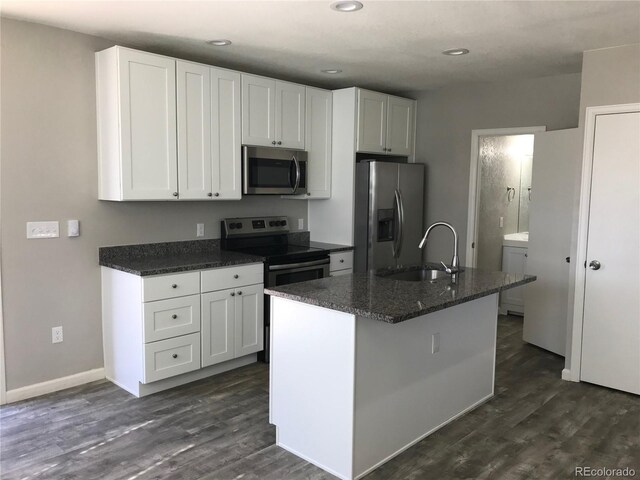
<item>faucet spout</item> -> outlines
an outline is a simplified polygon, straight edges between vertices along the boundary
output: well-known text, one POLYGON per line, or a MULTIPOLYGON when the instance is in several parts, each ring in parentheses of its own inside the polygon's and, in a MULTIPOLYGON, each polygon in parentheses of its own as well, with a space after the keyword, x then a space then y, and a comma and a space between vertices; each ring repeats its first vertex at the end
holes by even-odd
POLYGON ((458 237, 457 233, 455 229, 451 224, 444 222, 436 222, 428 227, 419 245, 419 248, 423 248, 430 233, 435 227, 441 226, 446 227, 452 231, 454 239, 453 252, 453 256, 451 262, 451 267, 446 270, 452 270, 446 273, 454 273, 458 271, 459 264, 458 249, 458 237))

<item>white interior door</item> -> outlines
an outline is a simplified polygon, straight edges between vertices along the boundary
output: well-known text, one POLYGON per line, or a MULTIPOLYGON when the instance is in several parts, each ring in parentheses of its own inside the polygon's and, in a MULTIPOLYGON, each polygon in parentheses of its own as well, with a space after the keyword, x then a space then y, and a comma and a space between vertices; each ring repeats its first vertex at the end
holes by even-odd
POLYGON ((535 133, 531 202, 529 213, 529 235, 527 265, 527 273, 538 276, 536 281, 524 287, 524 317, 523 340, 564 357, 566 348, 567 314, 570 274, 570 264, 565 261, 571 254, 571 232, 574 201, 574 180, 578 174, 581 157, 582 138, 578 129, 535 133))
POLYGON ((595 133, 588 228, 582 345, 581 380, 633 393, 640 394, 640 165, 640 112, 597 115, 595 123, 595 133))

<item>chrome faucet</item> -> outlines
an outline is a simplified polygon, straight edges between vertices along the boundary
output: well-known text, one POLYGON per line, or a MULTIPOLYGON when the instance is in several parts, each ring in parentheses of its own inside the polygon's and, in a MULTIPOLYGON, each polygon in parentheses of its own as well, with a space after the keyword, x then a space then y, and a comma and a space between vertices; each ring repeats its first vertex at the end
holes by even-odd
POLYGON ((451 262, 451 266, 447 267, 443 262, 441 262, 445 269, 445 272, 449 274, 456 274, 459 270, 458 243, 458 236, 456 231, 452 225, 448 223, 444 222, 436 222, 429 226, 424 235, 419 245, 419 248, 423 248, 430 233, 435 227, 442 226, 449 228, 452 231, 454 239, 453 256, 451 262))

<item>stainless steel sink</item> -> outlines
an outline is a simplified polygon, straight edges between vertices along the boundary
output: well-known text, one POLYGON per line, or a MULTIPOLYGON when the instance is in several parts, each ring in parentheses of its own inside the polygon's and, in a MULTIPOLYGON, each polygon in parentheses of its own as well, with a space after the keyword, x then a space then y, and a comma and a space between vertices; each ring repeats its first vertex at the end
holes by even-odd
POLYGON ((378 275, 385 278, 404 281, 426 281, 433 282, 439 279, 452 277, 444 271, 432 268, 426 267, 425 268, 415 269, 395 273, 378 275))

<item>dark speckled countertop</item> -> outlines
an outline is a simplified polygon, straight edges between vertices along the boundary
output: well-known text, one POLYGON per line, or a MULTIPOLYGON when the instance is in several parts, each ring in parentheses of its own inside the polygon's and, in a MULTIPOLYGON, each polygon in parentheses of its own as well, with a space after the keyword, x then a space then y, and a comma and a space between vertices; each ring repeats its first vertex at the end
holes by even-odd
POLYGON ((147 244, 106 247, 99 248, 99 265, 141 276, 147 276, 214 268, 260 262, 264 261, 263 257, 239 253, 220 249, 219 240, 204 240, 147 244))
POLYGON ((319 248, 327 250, 331 253, 339 252, 344 251, 351 251, 355 248, 352 246, 343 245, 328 243, 314 241, 310 241, 308 246, 315 248, 319 248))
POLYGON ((360 273, 333 277, 265 289, 265 293, 276 296, 390 323, 397 323, 525 284, 535 281, 535 276, 485 271, 466 267, 459 275, 455 284, 451 283, 448 277, 432 281, 407 281, 395 280, 369 273, 360 273))

